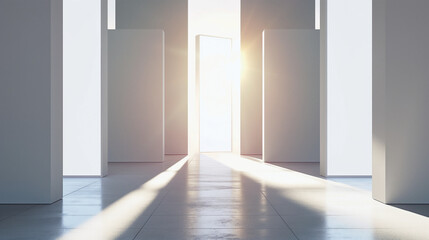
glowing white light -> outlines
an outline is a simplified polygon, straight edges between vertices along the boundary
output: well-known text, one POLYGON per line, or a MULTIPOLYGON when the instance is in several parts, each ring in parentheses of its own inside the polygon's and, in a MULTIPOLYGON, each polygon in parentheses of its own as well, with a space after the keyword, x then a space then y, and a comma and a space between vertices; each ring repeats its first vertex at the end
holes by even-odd
POLYGON ((108 0, 108 29, 112 30, 116 29, 116 0, 108 0))
POLYGON ((200 145, 199 120, 200 114, 199 109, 199 90, 196 84, 196 36, 201 35, 220 36, 232 39, 233 78, 232 81, 232 151, 238 153, 240 150, 240 60, 240 0, 189 0, 188 7, 188 78, 188 153, 192 155, 200 152, 200 145))
POLYGON ((206 36, 199 36, 198 39, 199 46, 198 79, 200 94, 200 152, 216 152, 220 151, 227 152, 231 152, 232 140, 232 79, 233 75, 232 70, 232 44, 231 39, 206 36))

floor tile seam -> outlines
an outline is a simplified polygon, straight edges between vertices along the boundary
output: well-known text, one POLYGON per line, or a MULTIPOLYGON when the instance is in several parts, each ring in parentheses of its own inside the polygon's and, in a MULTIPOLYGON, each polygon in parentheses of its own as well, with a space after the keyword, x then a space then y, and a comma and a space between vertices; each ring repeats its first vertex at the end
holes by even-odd
MULTIPOLYGON (((160 206, 166 197, 169 191, 170 193, 171 189, 166 186, 166 194, 163 195, 161 200, 159 202, 157 206, 152 212, 148 219, 145 222, 138 232, 136 234, 133 239, 134 240, 137 238, 140 233, 141 232, 152 217, 156 211, 160 206)), ((193 162, 194 160, 194 158, 190 158, 186 163, 187 166, 193 162)), ((178 171, 177 171, 176 175, 183 171, 183 168, 182 168, 178 171)), ((145 228, 148 229, 150 228, 145 228)))
POLYGON ((197 196, 195 192, 195 195, 186 195, 186 194, 178 196, 179 195, 175 195, 169 194, 170 199, 171 198, 177 198, 177 200, 186 200, 190 199, 191 200, 196 200, 200 199, 202 200, 206 199, 221 200, 239 200, 244 198, 245 197, 250 198, 254 198, 251 200, 257 200, 266 199, 264 198, 260 198, 262 197, 258 195, 248 196, 243 195, 241 196, 224 196, 220 197, 214 196, 204 196, 206 195, 197 196))
MULTIPOLYGON (((44 216, 47 217, 65 217, 94 217, 104 211, 102 209, 101 211, 95 214, 62 214, 58 213, 57 216, 44 216)), ((31 217, 35 217, 37 216, 27 215, 18 215, 14 217, 16 217, 20 218, 23 217, 27 217, 27 218, 31 217)), ((148 214, 142 214, 139 216, 151 216, 148 214)), ((51 212, 53 213, 49 213, 52 215, 56 214, 55 212, 51 212)))
MULTIPOLYGON (((116 228, 111 228, 114 229, 119 229, 117 230, 122 229, 120 230, 125 229, 140 229, 140 227, 124 227, 120 228, 122 227, 118 227, 116 228)), ((65 228, 60 228, 66 230, 81 229, 86 229, 84 228, 77 228, 63 227, 65 228)))
MULTIPOLYGON (((0 224, 6 220, 10 218, 19 215, 17 214, 11 214, 13 215, 8 215, 8 216, 2 219, 0 219, 0 224)), ((1 230, 1 225, 0 228, 1 230)))
POLYGON ((353 228, 347 227, 334 227, 316 228, 307 227, 305 228, 301 228, 297 227, 299 228, 294 228, 297 232, 317 230, 331 230, 335 229, 344 230, 401 230, 410 229, 408 228, 392 228, 394 227, 388 228, 383 227, 377 228, 378 227, 369 228, 357 227, 353 228))
MULTIPOLYGON (((19 228, 10 227, 8 228, 0 228, 0 230, 20 231, 33 232, 38 232, 50 231, 65 230, 69 231, 78 230, 91 230, 96 231, 105 230, 105 228, 103 227, 88 228, 82 227, 74 227, 76 228, 70 227, 48 227, 26 228, 19 227, 19 228)), ((140 230, 140 227, 124 227, 122 228, 111 228, 114 230, 124 230, 124 231, 133 229, 134 230, 140 230)))
POLYGON ((245 215, 229 215, 231 214, 225 215, 210 215, 192 214, 182 214, 160 215, 157 214, 152 216, 159 217, 175 217, 179 216, 190 217, 196 217, 200 216, 205 217, 259 217, 257 216, 261 217, 278 216, 278 214, 267 214, 251 215, 253 214, 245 215))
MULTIPOLYGON (((135 240, 140 233, 144 227, 148 222, 153 215, 154 213, 159 207, 163 201, 169 191, 170 191, 167 186, 168 186, 169 182, 166 187, 165 185, 165 189, 166 193, 164 194, 163 195, 157 205, 153 210, 150 215, 144 223, 141 228, 140 228, 132 239, 135 240)), ((189 160, 185 163, 188 164, 192 161, 192 157, 191 159, 187 159, 189 160)), ((176 173, 177 174, 184 169, 180 168, 176 173)), ((164 170, 164 172, 169 168, 169 167, 164 170)), ((172 181, 174 179, 173 177, 172 181)))
MULTIPOLYGON (((101 226, 99 227, 92 228, 84 227, 67 228, 61 228, 64 229, 72 229, 87 230, 85 229, 90 230, 105 230, 105 228, 101 226)), ((117 230, 121 230, 134 229, 136 230, 141 228, 139 227, 134 227, 130 226, 132 227, 118 227, 112 228, 110 229, 117 230)))
MULTIPOLYGON (((104 205, 104 208, 103 208, 103 204, 91 204, 87 203, 77 204, 64 204, 63 202, 62 206, 65 207, 63 206, 70 207, 95 207, 99 206, 102 207, 101 211, 102 209, 103 211, 106 207, 107 209, 112 203, 113 205, 113 202, 107 205, 104 205)), ((118 198, 117 200, 119 200, 118 198)), ((47 205, 46 207, 48 207, 47 205)), ((60 207, 59 205, 58 207, 60 207)))
MULTIPOLYGON (((328 216, 348 217, 374 217, 378 215, 362 214, 364 215, 360 214, 323 214, 323 217, 328 216)), ((291 216, 289 217, 296 216, 306 216, 306 217, 310 216, 314 216, 314 214, 283 214, 279 213, 280 216, 284 216, 286 217, 291 216)))
MULTIPOLYGON (((64 188, 68 188, 81 187, 82 185, 87 186, 95 183, 99 183, 101 181, 101 177, 95 177, 90 181, 83 181, 79 183, 73 183, 69 181, 68 181, 66 177, 63 177, 63 186, 64 188)), ((76 179, 79 179, 84 177, 76 177, 76 179)))
MULTIPOLYGON (((66 197, 89 186, 100 182, 102 180, 97 180, 95 181, 90 183, 77 189, 77 190, 71 192, 63 196, 62 198, 66 197)), ((36 207, 38 206, 33 206, 31 207, 30 207, 24 211, 14 214, 11 215, 5 218, 0 220, 0 222, 1 222, 11 217, 16 216, 36 207)), ((140 232, 140 231, 149 220, 153 213, 159 206, 161 202, 159 202, 157 207, 154 209, 145 222, 138 232, 140 232)), ((95 204, 94 205, 74 204, 70 204, 66 206, 100 206, 95 204)), ((62 214, 62 216, 79 216, 88 217, 95 216, 94 214, 88 215, 66 215, 62 214)), ((64 228, 54 228, 57 229, 66 229, 64 228)), ((143 216, 149 216, 147 215, 140 215, 143 216)), ((139 234, 137 233, 135 237, 139 234)), ((165 196, 161 197, 164 198, 165 196)), ((1 226, 0 229, 2 229, 1 226)))
POLYGON ((95 181, 78 189, 74 191, 67 193, 69 194, 63 195, 61 200, 65 197, 78 191, 82 190, 82 189, 87 187, 98 182, 99 181, 101 181, 100 180, 96 181, 95 181))
POLYGON ((201 193, 201 191, 196 192, 194 191, 188 191, 188 193, 183 193, 183 195, 181 194, 169 193, 169 197, 182 198, 186 198, 190 197, 195 198, 200 198, 205 199, 203 198, 218 199, 237 199, 245 197, 250 198, 257 198, 261 196, 259 195, 251 195, 233 196, 220 196, 204 195, 202 194, 199 196, 196 195, 199 193, 201 193))
POLYGON ((290 230, 292 234, 293 232, 285 226, 281 226, 283 227, 203 227, 199 228, 195 227, 184 227, 186 228, 180 227, 171 227, 167 228, 157 227, 146 227, 141 230, 144 230, 149 229, 166 230, 170 230, 189 229, 237 229, 256 230, 262 230, 273 229, 280 230, 278 229, 290 230))
MULTIPOLYGON (((307 228, 293 228, 298 232, 308 231, 323 230, 336 230, 334 229, 343 230, 404 230, 410 228, 392 228, 394 227, 386 228, 387 227, 379 228, 350 228, 340 227, 318 228, 311 228, 305 227, 307 228)), ((200 227, 202 228, 192 227, 180 228, 172 227, 167 229, 256 229, 260 230, 265 229, 288 229, 283 226, 281 227, 226 227, 200 227)), ((62 229, 66 230, 81 229, 90 229, 86 227, 63 227, 47 228, 41 227, 32 229, 30 229, 35 231, 40 230, 44 231, 49 230, 57 230, 62 229)), ((125 229, 138 229, 140 230, 144 227, 118 227, 113 229, 121 230, 125 229)), ((0 230, 14 230, 13 228, 7 227, 0 227, 0 230)), ((161 227, 145 227, 145 229, 165 229, 161 227)), ((97 228, 93 230, 97 230, 97 228)), ((23 228, 18 228, 21 229, 23 228)), ((29 229, 24 229, 27 230, 29 229)))
POLYGON ((293 230, 297 231, 305 229, 310 229, 308 228, 320 230, 327 229, 409 229, 406 227, 402 228, 394 227, 375 227, 377 226, 369 227, 362 226, 356 227, 328 227, 330 226, 322 227, 316 227, 312 228, 307 226, 308 227, 293 227, 288 224, 286 219, 284 219, 284 216, 281 216, 281 217, 288 226, 293 230))
POLYGON ((36 206, 31 206, 22 211, 14 213, 5 217, 6 218, 0 219, 0 223, 8 219, 13 217, 18 216, 23 213, 30 211, 30 210, 39 206, 43 206, 41 205, 34 205, 36 206))
MULTIPOLYGON (((63 204, 63 206, 101 206, 103 205, 97 204, 71 204, 67 203, 69 204, 63 204)), ((111 205, 110 203, 107 207, 106 205, 106 208, 111 205)))
POLYGON ((138 188, 131 189, 127 192, 119 193, 111 193, 99 194, 94 193, 94 194, 82 192, 77 193, 75 192, 67 195, 62 198, 78 197, 82 197, 95 198, 101 196, 103 196, 107 198, 114 198, 120 196, 122 196, 129 193, 135 191, 133 190, 137 190, 140 188, 136 187, 138 188))
POLYGON ((276 212, 283 222, 292 233, 297 240, 299 240, 299 239, 297 235, 285 220, 279 213, 277 210, 269 200, 266 195, 262 190, 261 192, 263 196, 264 196, 266 200, 269 204, 274 210, 276 212))
MULTIPOLYGON (((255 228, 251 228, 247 227, 248 228, 240 227, 233 228, 229 227, 202 227, 200 228, 184 228, 187 229, 211 229, 215 230, 220 229, 254 229, 258 230, 273 229, 288 229, 284 227, 273 228, 259 227, 255 228)), ((147 227, 144 229, 162 229, 164 228, 158 227, 147 227)), ((182 228, 167 228, 170 229, 184 229, 182 228)))
MULTIPOLYGON (((94 229, 95 230, 99 230, 103 228, 101 227, 90 228, 86 227, 65 227, 47 228, 42 227, 40 228, 35 228, 31 230, 44 230, 42 231, 49 230, 57 230, 62 229, 71 230, 78 229, 83 230, 87 229, 90 230, 94 229)), ((132 229, 140 229, 140 227, 117 227, 113 228, 110 228, 115 230, 132 229)), ((11 228, 6 228, 9 229, 13 229, 11 228)), ((23 229, 23 228, 19 228, 19 229, 23 229)), ((24 227, 25 230, 29 230, 27 229, 25 229, 24 227)), ((102 229, 105 230, 105 228, 102 229)))

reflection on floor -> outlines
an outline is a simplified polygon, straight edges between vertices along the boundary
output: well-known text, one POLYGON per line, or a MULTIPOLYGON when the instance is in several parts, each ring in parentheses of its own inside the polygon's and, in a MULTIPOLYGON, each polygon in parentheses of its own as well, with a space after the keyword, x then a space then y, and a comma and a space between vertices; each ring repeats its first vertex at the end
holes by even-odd
POLYGON ((64 178, 64 199, 51 205, 0 205, 0 239, 175 239, 309 239, 313 240, 332 239, 416 239, 420 240, 429 239, 429 205, 417 205, 387 206, 372 200, 370 190, 371 178, 334 178, 325 179, 318 176, 318 164, 264 164, 250 157, 242 157, 226 154, 205 154, 189 159, 183 156, 168 156, 165 163, 127 163, 109 164, 109 175, 103 179, 95 178, 64 178))

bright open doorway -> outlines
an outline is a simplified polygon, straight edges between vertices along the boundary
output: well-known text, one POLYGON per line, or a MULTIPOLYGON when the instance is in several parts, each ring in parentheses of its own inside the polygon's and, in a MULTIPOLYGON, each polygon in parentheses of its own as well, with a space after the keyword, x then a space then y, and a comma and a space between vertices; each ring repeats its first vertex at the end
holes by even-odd
POLYGON ((196 85, 199 92, 200 152, 232 152, 232 81, 233 77, 232 70, 232 40, 228 38, 216 37, 212 36, 198 35, 196 41, 196 85))
POLYGON ((188 151, 190 155, 201 152, 228 152, 239 153, 240 149, 240 0, 188 0, 188 7, 188 96, 188 151), (198 57, 197 46, 199 40, 201 52, 205 57, 200 59, 198 57), (202 77, 202 86, 198 86, 198 77, 202 77), (201 72, 197 73, 199 59, 201 72), (228 71, 222 69, 227 69, 226 64, 230 66, 228 71), (223 75, 229 75, 229 77, 219 77, 223 75))

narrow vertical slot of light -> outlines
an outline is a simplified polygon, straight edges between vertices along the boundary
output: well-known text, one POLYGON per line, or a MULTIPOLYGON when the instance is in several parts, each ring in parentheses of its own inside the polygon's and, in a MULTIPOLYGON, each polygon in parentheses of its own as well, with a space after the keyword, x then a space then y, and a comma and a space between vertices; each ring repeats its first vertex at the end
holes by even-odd
POLYGON ((113 30, 116 29, 116 0, 108 0, 108 28, 109 30, 113 30))
POLYGON ((320 0, 315 0, 315 28, 316 30, 320 30, 320 0))
POLYGON ((198 71, 197 81, 199 86, 200 106, 200 152, 232 152, 232 76, 232 43, 231 39, 218 37, 204 36, 201 35, 197 37, 198 46, 197 50, 198 58, 198 71))

